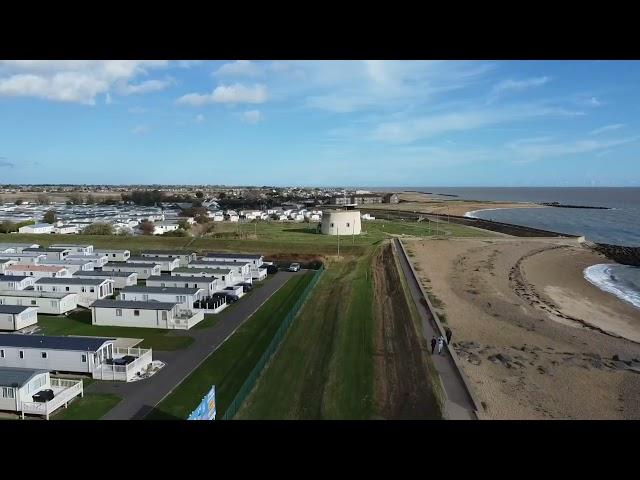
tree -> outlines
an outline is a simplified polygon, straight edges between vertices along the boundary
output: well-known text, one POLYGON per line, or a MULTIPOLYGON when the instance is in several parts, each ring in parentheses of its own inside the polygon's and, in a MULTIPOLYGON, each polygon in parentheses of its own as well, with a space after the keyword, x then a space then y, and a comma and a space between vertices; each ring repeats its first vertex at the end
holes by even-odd
POLYGON ((140 231, 141 229, 143 235, 152 235, 154 232, 155 228, 152 222, 146 221, 145 219, 140 225, 140 231))
POLYGON ((15 200, 15 205, 21 205, 23 203, 23 199, 19 198, 15 200))
POLYGON ((113 235, 113 228, 111 224, 97 222, 87 226, 83 229, 81 233, 87 235, 113 235))
POLYGON ((89 194, 86 197, 86 203, 91 205, 96 204, 96 200, 94 196, 95 195, 89 194))
POLYGON ((186 230, 182 229, 178 229, 176 230, 167 232, 163 234, 162 235, 162 236, 175 237, 184 237, 189 236, 188 232, 186 230))
POLYGON ((40 205, 48 205, 51 203, 50 199, 48 195, 44 193, 42 193, 37 195, 37 203, 40 205))
POLYGON ((6 233, 17 232, 18 229, 16 224, 15 223, 8 220, 4 220, 0 225, 0 233, 6 233))
POLYGON ((204 193, 200 191, 198 191, 197 193, 196 191, 196 196, 198 199, 202 199, 204 197, 204 193))
POLYGON ((74 205, 81 205, 83 204, 83 200, 81 195, 78 193, 74 193, 69 196, 69 201, 74 205))
POLYGON ((178 221, 179 228, 186 231, 190 229, 191 226, 190 225, 186 219, 182 219, 178 221))
POLYGON ((46 223, 50 224, 54 224, 57 220, 56 214, 54 210, 48 210, 43 216, 43 222, 46 223))

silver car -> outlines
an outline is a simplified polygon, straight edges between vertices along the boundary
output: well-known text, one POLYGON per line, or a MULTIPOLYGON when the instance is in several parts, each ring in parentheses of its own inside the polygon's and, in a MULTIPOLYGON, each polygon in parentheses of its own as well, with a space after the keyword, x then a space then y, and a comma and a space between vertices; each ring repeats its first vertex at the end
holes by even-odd
POLYGON ((300 264, 298 263, 292 263, 289 268, 289 271, 292 272, 296 272, 300 270, 300 264))

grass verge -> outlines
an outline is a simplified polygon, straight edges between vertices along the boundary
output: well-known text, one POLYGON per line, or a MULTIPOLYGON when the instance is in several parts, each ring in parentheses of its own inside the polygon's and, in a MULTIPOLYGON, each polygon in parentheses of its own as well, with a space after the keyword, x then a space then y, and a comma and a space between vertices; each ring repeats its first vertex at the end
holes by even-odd
POLYGON ((122 398, 113 394, 101 394, 85 393, 83 398, 78 398, 71 402, 67 408, 60 411, 50 418, 56 420, 98 420, 118 404, 122 398))

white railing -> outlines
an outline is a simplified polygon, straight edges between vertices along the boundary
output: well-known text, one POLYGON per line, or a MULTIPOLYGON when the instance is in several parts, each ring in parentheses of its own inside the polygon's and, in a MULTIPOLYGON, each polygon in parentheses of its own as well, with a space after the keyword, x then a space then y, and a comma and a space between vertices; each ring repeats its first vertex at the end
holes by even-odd
POLYGON ((178 315, 168 322, 168 328, 173 329, 188 329, 199 322, 204 319, 204 311, 196 309, 193 311, 181 311, 178 315))
POLYGON ((66 406, 71 399, 79 395, 83 397, 83 384, 82 380, 76 380, 55 378, 51 378, 50 381, 52 390, 54 390, 55 397, 51 400, 46 402, 22 402, 22 418, 24 418, 24 414, 43 415, 48 420, 51 413, 59 408, 64 404, 66 406))
POLYGON ((97 366, 93 372, 93 378, 103 380, 130 381, 138 371, 143 369, 143 367, 152 363, 152 349, 133 348, 113 347, 114 358, 130 355, 138 357, 132 362, 125 365, 111 365, 104 363, 97 366))

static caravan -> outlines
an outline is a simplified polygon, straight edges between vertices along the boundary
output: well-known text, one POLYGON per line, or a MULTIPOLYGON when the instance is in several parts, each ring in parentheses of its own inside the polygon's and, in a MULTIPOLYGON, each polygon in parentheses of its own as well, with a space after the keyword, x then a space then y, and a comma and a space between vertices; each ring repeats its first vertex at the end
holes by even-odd
POLYGON ((107 249, 95 249, 94 252, 96 254, 106 255, 110 262, 124 262, 128 260, 131 255, 129 250, 107 249))
POLYGON ((73 274, 74 277, 82 278, 105 279, 109 279, 114 281, 114 289, 121 289, 127 286, 137 285, 138 278, 138 274, 134 272, 101 271, 94 270, 92 271, 78 271, 73 274))
POLYGON ((0 290, 23 290, 29 287, 33 287, 34 283, 34 278, 32 277, 12 275, 2 275, 0 278, 0 290))
POLYGON ((205 297, 209 297, 218 290, 224 288, 221 281, 220 283, 215 277, 185 277, 165 275, 150 277, 146 280, 146 286, 151 287, 164 287, 187 288, 199 288, 203 290, 203 294, 205 297), (219 284, 221 288, 217 288, 219 284))
POLYGON ((71 275, 67 268, 60 266, 46 266, 26 264, 15 264, 4 269, 7 275, 30 276, 38 279, 41 278, 70 277, 71 275))
POLYGON ((5 259, 14 260, 18 263, 25 264, 38 264, 42 261, 47 259, 46 255, 42 253, 22 252, 23 253, 7 254, 0 254, 0 258, 5 259))
POLYGON ((107 255, 95 254, 89 254, 83 255, 71 254, 66 257, 69 259, 92 261, 95 267, 98 268, 103 267, 108 261, 107 255))
POLYGON ((182 267, 173 271, 172 272, 172 276, 185 277, 193 277, 214 278, 218 280, 218 289, 222 289, 228 286, 234 285, 234 278, 230 269, 206 268, 192 268, 182 267))
POLYGON ((22 253, 31 252, 46 255, 46 258, 52 260, 61 260, 67 257, 71 253, 71 249, 61 248, 46 248, 43 247, 39 248, 28 248, 24 249, 22 253))
POLYGON ((251 275, 254 280, 263 280, 267 275, 266 269, 262 268, 263 264, 263 255, 255 254, 238 254, 222 252, 210 252, 200 259, 208 262, 210 258, 214 261, 234 262, 243 263, 249 263, 250 267, 251 275))
POLYGON ((22 234, 49 234, 53 232, 54 226, 50 224, 44 223, 28 225, 18 228, 18 232, 22 234))
POLYGON ((5 334, 0 336, 0 367, 10 367, 40 369, 55 371, 91 374, 96 366, 103 362, 107 358, 112 358, 113 339, 92 337, 27 335, 23 334, 5 334))
POLYGON ((5 268, 8 266, 18 263, 16 260, 6 259, 0 259, 0 274, 4 275, 5 273, 5 268))
POLYGON ((90 260, 79 260, 66 258, 65 260, 45 260, 40 262, 39 265, 58 266, 62 266, 66 268, 72 275, 76 272, 81 270, 84 271, 92 271, 94 268, 94 263, 90 260))
POLYGON ((54 226, 54 232, 52 233, 59 234, 75 234, 79 233, 77 225, 73 225, 67 224, 67 225, 54 226))
POLYGON ((0 304, 0 330, 7 330, 14 331, 22 329, 37 323, 37 308, 28 306, 8 305, 0 304))
POLYGON ((113 280, 107 279, 96 279, 75 277, 69 278, 43 278, 36 281, 35 286, 36 291, 49 292, 77 293, 78 297, 78 304, 82 306, 86 306, 95 300, 102 299, 107 297, 113 295, 113 280))
POLYGON ((252 283, 251 267, 249 263, 243 263, 209 260, 209 261, 200 259, 190 263, 187 268, 197 269, 204 268, 222 268, 230 270, 233 281, 237 283, 244 282, 252 283))
POLYGON ((51 414, 62 406, 66 406, 70 400, 78 396, 83 396, 83 382, 79 379, 66 379, 51 377, 47 370, 5 367, 0 369, 0 410, 19 412, 24 420, 25 414, 43 416, 48 420, 51 414), (51 390, 54 398, 43 398, 42 390, 51 390))
POLYGON ((121 289, 119 299, 125 301, 144 301, 173 302, 178 303, 178 310, 192 310, 194 303, 204 297, 204 290, 200 288, 168 287, 140 286, 132 286, 121 289))
POLYGON ((131 272, 137 273, 139 279, 146 279, 151 276, 155 276, 160 275, 161 271, 160 265, 156 264, 136 263, 126 263, 107 264, 103 267, 102 271, 131 272))
POLYGON ((90 307, 92 311, 92 324, 97 325, 124 326, 131 327, 177 329, 188 329, 204 319, 204 312, 181 310, 177 302, 139 301, 111 300, 96 300, 90 307))
POLYGON ((161 271, 169 272, 176 268, 180 267, 180 259, 176 257, 163 257, 153 258, 141 256, 132 256, 127 263, 149 264, 153 265, 154 264, 160 265, 161 271))
POLYGON ((71 255, 90 255, 94 253, 94 249, 93 245, 89 245, 85 244, 84 245, 78 244, 54 244, 49 247, 54 248, 63 248, 71 250, 71 255))
POLYGON ((37 248, 41 246, 39 244, 31 243, 0 243, 0 252, 5 253, 20 253, 26 248, 37 248))
POLYGON ((174 258, 179 258, 179 265, 177 266, 183 267, 192 261, 196 259, 196 253, 194 252, 177 251, 153 250, 148 250, 140 254, 141 257, 151 258, 155 259, 174 258))
POLYGON ((77 308, 77 294, 73 293, 55 292, 46 292, 30 289, 25 290, 0 290, 0 305, 12 305, 38 307, 38 313, 57 315, 63 315, 77 308))

